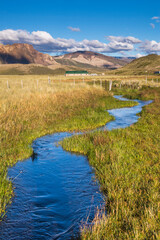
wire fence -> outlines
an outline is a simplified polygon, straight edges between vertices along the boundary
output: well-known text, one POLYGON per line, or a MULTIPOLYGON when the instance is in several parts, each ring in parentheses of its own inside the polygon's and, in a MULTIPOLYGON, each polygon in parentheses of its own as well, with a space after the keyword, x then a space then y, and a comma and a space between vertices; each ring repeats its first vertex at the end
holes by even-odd
POLYGON ((32 77, 22 77, 21 79, 20 75, 18 78, 14 77, 14 79, 10 78, 0 78, 0 91, 3 92, 3 90, 17 89, 26 90, 43 90, 47 89, 48 91, 50 89, 54 90, 58 88, 72 87, 72 88, 78 84, 82 86, 84 84, 88 84, 94 86, 99 86, 104 88, 109 91, 110 91, 115 88, 127 88, 138 89, 142 87, 143 86, 160 87, 160 79, 158 78, 148 78, 138 79, 140 78, 135 79, 131 78, 129 79, 125 78, 119 79, 114 78, 110 80, 111 79, 99 78, 84 78, 86 77, 78 78, 72 78, 70 79, 62 77, 63 78, 55 78, 49 77, 51 76, 41 78, 35 77, 32 80, 32 77))

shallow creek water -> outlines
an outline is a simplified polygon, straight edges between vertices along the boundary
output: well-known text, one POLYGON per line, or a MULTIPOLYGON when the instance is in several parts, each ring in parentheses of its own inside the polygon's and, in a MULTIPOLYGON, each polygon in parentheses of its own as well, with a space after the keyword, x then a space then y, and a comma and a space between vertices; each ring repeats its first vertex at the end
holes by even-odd
MULTIPOLYGON (((34 156, 24 161, 20 161, 13 167, 8 170, 8 177, 13 179, 15 196, 11 205, 7 208, 7 213, 0 225, 0 240, 41 240, 62 239, 67 240, 78 236, 80 227, 85 222, 91 222, 95 215, 97 207, 100 208, 104 205, 104 198, 99 189, 99 185, 94 176, 94 169, 90 166, 86 156, 76 154, 64 151, 61 146, 57 146, 57 143, 67 137, 74 134, 61 132, 36 139, 33 143, 34 156)), ((129 108, 125 108, 109 110, 107 111, 116 118, 115 120, 108 123, 103 127, 99 128, 100 130, 120 128, 125 128, 136 122, 140 118, 136 114, 140 113, 143 106, 152 102, 150 101, 144 101, 134 100, 138 101, 139 105, 129 108)), ((121 100, 127 100, 120 96, 114 97, 121 100)))

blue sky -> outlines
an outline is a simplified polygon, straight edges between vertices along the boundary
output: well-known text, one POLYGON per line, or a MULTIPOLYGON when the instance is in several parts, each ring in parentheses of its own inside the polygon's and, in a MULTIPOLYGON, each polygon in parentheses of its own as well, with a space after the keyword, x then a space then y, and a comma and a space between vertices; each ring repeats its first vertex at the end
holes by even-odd
POLYGON ((32 0, 16 1, 5 1, 1 2, 0 13, 0 43, 5 44, 10 44, 20 42, 30 43, 38 50, 52 54, 67 52, 72 52, 78 50, 91 50, 99 52, 103 52, 108 55, 124 56, 141 55, 145 55, 151 53, 160 53, 160 1, 153 0, 148 2, 143 0, 117 1, 107 1, 102 0, 96 1, 88 1, 83 0, 79 1, 50 0, 42 1, 32 0))

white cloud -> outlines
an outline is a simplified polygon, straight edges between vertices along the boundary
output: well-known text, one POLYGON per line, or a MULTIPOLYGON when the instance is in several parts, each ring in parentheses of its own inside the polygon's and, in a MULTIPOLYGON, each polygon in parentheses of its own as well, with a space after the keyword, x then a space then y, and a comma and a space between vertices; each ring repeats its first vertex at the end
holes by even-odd
POLYGON ((142 52, 144 52, 148 54, 156 53, 160 52, 160 41, 159 43, 153 40, 151 41, 146 40, 146 41, 143 42, 139 48, 142 52))
POLYGON ((52 54, 55 53, 60 53, 80 51, 92 51, 104 53, 113 53, 117 54, 118 53, 123 55, 127 53, 131 55, 136 51, 139 53, 135 56, 138 57, 148 54, 155 53, 160 53, 160 42, 152 41, 147 40, 143 42, 135 37, 130 36, 126 37, 120 36, 109 36, 106 38, 110 41, 108 43, 104 43, 97 40, 91 40, 85 39, 81 41, 77 41, 73 39, 57 38, 53 38, 48 32, 42 31, 38 31, 28 32, 24 30, 16 30, 9 29, 0 31, 0 44, 26 43, 31 44, 37 50, 41 52, 47 52, 52 54), (135 46, 136 44, 140 44, 136 50, 135 46))
POLYGON ((133 50, 134 46, 133 45, 129 43, 120 42, 112 41, 114 42, 111 41, 108 45, 108 46, 112 51, 110 52, 123 51, 129 51, 133 50))
POLYGON ((155 20, 156 20, 160 19, 160 17, 156 16, 155 16, 150 19, 155 20))
POLYGON ((25 43, 32 44, 36 50, 43 52, 53 53, 56 52, 64 52, 85 51, 93 51, 107 53, 111 53, 125 51, 130 51, 134 48, 133 44, 139 43, 141 42, 140 40, 133 37, 118 37, 110 36, 109 38, 110 42, 108 43, 104 43, 97 40, 89 40, 85 39, 82 41, 75 41, 74 39, 54 38, 48 33, 44 31, 35 31, 31 32, 31 33, 24 30, 16 30, 9 29, 1 31, 0 32, 0 43, 5 44, 21 43, 25 43))
POLYGON ((19 42, 21 43, 25 43, 27 42, 34 45, 43 44, 50 42, 54 39, 52 37, 49 33, 42 31, 36 31, 38 32, 32 31, 34 32, 30 33, 24 30, 16 30, 8 29, 6 30, 0 31, 0 42, 4 44, 10 44, 19 42))
POLYGON ((145 54, 141 54, 139 53, 134 56, 137 58, 139 58, 145 56, 145 54))
POLYGON ((141 40, 138 39, 134 37, 130 36, 126 37, 120 36, 107 36, 106 38, 110 41, 120 42, 123 43, 136 44, 141 43, 141 40))
POLYGON ((74 28, 70 26, 67 28, 74 32, 80 32, 80 28, 74 28))
POLYGON ((150 22, 150 26, 152 27, 153 30, 155 28, 155 24, 151 23, 150 22))

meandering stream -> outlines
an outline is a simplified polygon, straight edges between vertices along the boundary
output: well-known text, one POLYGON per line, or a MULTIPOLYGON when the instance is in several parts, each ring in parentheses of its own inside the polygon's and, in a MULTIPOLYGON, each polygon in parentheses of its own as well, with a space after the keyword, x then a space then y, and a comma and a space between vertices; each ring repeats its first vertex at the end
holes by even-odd
MULTIPOLYGON (((101 208, 104 204, 103 194, 100 192, 98 183, 95 179, 94 171, 91 166, 90 166, 86 156, 70 153, 63 150, 61 146, 57 147, 57 143, 67 137, 71 136, 72 134, 63 132, 45 136, 37 139, 33 143, 34 157, 31 157, 24 161, 20 161, 13 167, 8 170, 8 174, 9 178, 13 179, 15 196, 12 203, 7 209, 7 213, 0 225, 0 240, 43 240, 60 239, 67 240, 79 235, 79 229, 82 223, 86 221, 91 222, 96 212, 97 207, 101 208)), ((152 102, 150 101, 144 101, 134 100, 138 101, 139 105, 129 108, 125 108, 109 110, 108 112, 115 117, 115 120, 108 123, 103 127, 99 128, 100 130, 119 128, 125 128, 138 121, 139 116, 135 115, 140 113, 143 106, 152 102)), ((123 100, 128 100, 116 95, 116 98, 123 100)))

